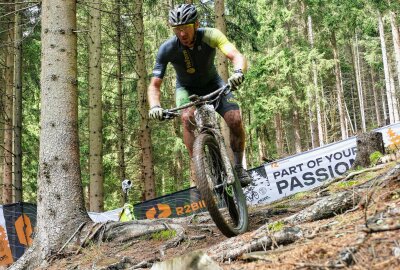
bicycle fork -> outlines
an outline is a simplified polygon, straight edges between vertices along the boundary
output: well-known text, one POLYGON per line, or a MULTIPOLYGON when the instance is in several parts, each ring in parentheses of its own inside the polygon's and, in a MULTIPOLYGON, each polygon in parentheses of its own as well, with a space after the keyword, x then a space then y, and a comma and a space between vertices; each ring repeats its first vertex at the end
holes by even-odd
POLYGON ((235 178, 231 162, 228 156, 228 152, 226 148, 226 143, 225 145, 224 139, 221 133, 219 132, 213 132, 215 137, 216 137, 220 149, 221 155, 225 165, 227 177, 227 184, 230 185, 234 183, 235 179, 235 178))
POLYGON ((217 119, 213 105, 207 104, 202 105, 197 107, 194 113, 198 133, 207 130, 207 132, 211 132, 217 140, 222 158, 225 165, 227 177, 227 184, 230 185, 234 183, 235 179, 233 169, 231 164, 223 137, 221 133, 218 128, 218 123, 217 119))

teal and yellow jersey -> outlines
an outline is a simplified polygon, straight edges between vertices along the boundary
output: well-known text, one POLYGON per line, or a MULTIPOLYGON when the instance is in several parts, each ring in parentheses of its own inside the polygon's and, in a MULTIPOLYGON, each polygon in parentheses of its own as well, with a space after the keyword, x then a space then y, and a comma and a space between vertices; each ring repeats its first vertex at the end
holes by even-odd
POLYGON ((226 54, 235 48, 233 44, 229 42, 225 35, 217 29, 213 28, 199 28, 196 32, 196 39, 193 48, 188 48, 182 45, 176 35, 164 42, 160 47, 157 55, 156 62, 153 72, 153 77, 163 78, 168 64, 171 63, 176 71, 177 79, 176 88, 182 87, 188 89, 192 92, 198 94, 204 94, 204 91, 210 91, 209 87, 223 84, 222 80, 218 74, 214 62, 217 48, 226 54))

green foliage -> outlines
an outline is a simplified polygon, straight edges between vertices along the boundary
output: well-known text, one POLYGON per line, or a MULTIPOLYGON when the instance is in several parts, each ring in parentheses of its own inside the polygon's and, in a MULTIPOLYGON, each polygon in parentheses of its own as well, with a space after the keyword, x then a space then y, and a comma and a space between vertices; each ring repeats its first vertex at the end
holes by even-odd
POLYGON ((369 158, 372 166, 375 166, 378 162, 383 156, 384 155, 380 152, 378 151, 376 151, 372 153, 369 158))
MULTIPOLYGON (((298 111, 302 151, 310 148, 309 120, 308 109, 315 109, 316 104, 310 96, 318 92, 328 135, 327 143, 340 139, 340 126, 338 118, 335 70, 332 47, 332 35, 336 37, 343 85, 344 102, 352 125, 360 128, 358 97, 354 80, 353 47, 355 32, 359 41, 365 88, 370 89, 370 72, 375 74, 375 86, 378 92, 384 87, 382 54, 377 25, 377 15, 378 9, 385 17, 390 10, 400 14, 399 1, 357 0, 351 1, 331 0, 282 1, 258 0, 240 1, 227 0, 226 4, 227 36, 249 60, 249 68, 241 91, 234 92, 242 109, 247 131, 246 152, 248 163, 255 167, 260 165, 259 153, 261 147, 257 137, 262 138, 268 158, 278 158, 275 135, 275 118, 278 113, 282 116, 285 138, 284 148, 287 155, 294 153, 293 117, 294 111, 298 111), (314 42, 312 47, 309 40, 307 22, 312 19, 314 42), (318 83, 315 87, 312 77, 314 65, 317 71, 318 83)), ((105 209, 113 209, 122 206, 121 183, 118 173, 118 138, 116 58, 116 29, 115 2, 102 3, 102 21, 103 149, 105 209)), ((31 10, 25 12, 23 94, 24 99, 23 114, 23 171, 24 201, 36 202, 39 147, 40 85, 40 59, 41 51, 39 15, 31 10)), ((133 19, 134 3, 122 0, 121 7, 123 94, 124 129, 125 141, 126 176, 133 181, 133 187, 129 195, 129 202, 133 204, 141 201, 143 185, 141 178, 142 161, 138 142, 141 116, 138 111, 137 78, 135 66, 136 41, 134 37, 135 23, 133 19)), ((151 121, 150 125, 157 196, 189 187, 189 157, 182 139, 182 126, 172 121, 159 123, 151 121), (183 167, 179 173, 176 169, 178 164, 183 167)), ((87 19, 89 6, 82 2, 78 6, 78 16, 79 130, 82 183, 87 194, 89 179, 88 90, 87 69, 87 42, 90 38, 87 30, 87 19)), ((145 39, 146 67, 150 78, 157 50, 161 43, 173 34, 167 23, 168 8, 163 1, 147 0, 143 4, 145 39)), ((170 65, 163 81, 162 103, 165 108, 174 106, 175 75, 170 65)), ((213 1, 197 2, 201 15, 201 26, 214 26, 213 1)), ((367 127, 377 126, 375 119, 371 115, 367 127)), ((386 19, 385 30, 390 36, 389 24, 386 19)), ((377 154, 370 158, 373 164, 379 158, 377 154)))

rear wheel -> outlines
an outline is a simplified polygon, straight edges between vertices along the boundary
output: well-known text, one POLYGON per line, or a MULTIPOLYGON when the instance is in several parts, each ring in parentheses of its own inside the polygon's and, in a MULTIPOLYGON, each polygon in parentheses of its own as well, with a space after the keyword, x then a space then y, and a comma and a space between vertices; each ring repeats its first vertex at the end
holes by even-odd
POLYGON ((196 180, 198 188, 209 212, 213 220, 219 229, 225 236, 230 237, 235 236, 246 231, 248 226, 248 215, 246 201, 240 183, 235 174, 235 182, 229 186, 227 183, 226 167, 221 155, 219 146, 214 136, 207 134, 201 134, 195 139, 193 151, 196 180))

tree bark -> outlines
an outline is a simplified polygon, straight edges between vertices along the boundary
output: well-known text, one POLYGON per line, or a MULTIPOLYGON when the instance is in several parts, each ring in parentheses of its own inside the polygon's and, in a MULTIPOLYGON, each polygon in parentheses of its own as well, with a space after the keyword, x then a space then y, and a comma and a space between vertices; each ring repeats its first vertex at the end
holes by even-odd
MULTIPOLYGON (((313 89, 311 93, 314 97, 315 101, 315 112, 317 119, 316 125, 318 132, 318 144, 316 144, 316 139, 314 143, 315 145, 316 146, 323 146, 324 144, 322 120, 321 112, 320 99, 318 84, 318 73, 317 66, 315 60, 312 60, 312 73, 313 89)), ((314 47, 314 42, 313 27, 312 20, 311 16, 308 16, 308 36, 311 49, 315 48, 314 47)))
POLYGON ((15 98, 13 115, 14 123, 14 143, 13 147, 14 159, 14 181, 15 195, 14 202, 22 202, 22 134, 22 59, 22 34, 21 11, 18 10, 23 6, 20 4, 15 4, 15 32, 14 39, 15 49, 14 70, 14 92, 15 98))
POLYGON ((394 12, 392 11, 390 11, 390 18, 392 34, 394 51, 396 63, 396 67, 397 73, 398 83, 400 87, 400 37, 398 28, 396 22, 396 16, 394 12))
MULTIPOLYGON (((5 69, 1 69, 0 72, 0 132, 0 157, 4 157, 4 124, 5 120, 4 113, 4 104, 6 87, 5 76, 5 69)), ((4 164, 4 158, 0 158, 0 202, 3 202, 2 198, 3 194, 4 164)), ((0 51, 0 59, 5 62, 7 53, 7 49, 5 48, 1 48, 0 51)), ((0 42, 2 43, 6 43, 6 36, 3 32, 3 34, 0 34, 0 42)), ((0 22, 0 26, 5 28, 4 24, 0 22)))
POLYGON ((382 125, 381 115, 380 110, 381 104, 379 101, 379 93, 375 86, 376 82, 373 67, 370 67, 370 73, 371 79, 372 89, 374 100, 374 105, 376 117, 376 119, 378 127, 381 127, 382 125))
MULTIPOLYGON (((214 2, 215 16, 215 20, 216 28, 220 30, 224 34, 226 35, 225 9, 225 0, 217 0, 214 2)), ((227 82, 229 75, 227 58, 225 56, 222 52, 218 50, 217 53, 217 69, 219 74, 224 81, 227 82)), ((221 118, 220 124, 221 128, 221 132, 223 136, 226 143, 226 146, 230 160, 233 161, 234 157, 233 156, 233 152, 229 143, 230 141, 230 131, 225 121, 221 118)))
MULTIPOLYGON (((295 105, 295 107, 293 111, 293 116, 292 121, 293 119, 294 135, 294 139, 295 149, 296 153, 301 153, 302 151, 301 141, 300 122, 299 110, 297 105, 295 105)), ((297 103, 296 101, 295 104, 297 103)))
POLYGON ((280 113, 276 113, 275 116, 275 122, 276 140, 277 154, 279 158, 281 158, 285 156, 284 145, 284 135, 282 121, 282 116, 280 113))
POLYGON ((387 55, 386 44, 385 40, 383 20, 381 15, 379 11, 378 13, 378 25, 381 44, 382 55, 384 68, 385 81, 386 89, 386 93, 388 105, 388 109, 389 117, 390 124, 392 124, 399 121, 398 106, 395 93, 395 89, 392 89, 390 76, 389 65, 387 55))
MULTIPOLYGON (((13 6, 8 4, 8 9, 12 14, 6 17, 7 25, 7 51, 5 67, 5 89, 4 112, 5 117, 4 122, 4 156, 3 179, 3 204, 8 204, 13 202, 12 195, 13 191, 12 172, 12 159, 13 151, 12 147, 13 133, 13 101, 14 75, 13 77, 14 69, 14 22, 14 16, 11 11, 14 11, 13 6)), ((14 1, 9 1, 10 4, 14 1)))
POLYGON ((335 64, 336 89, 337 103, 338 104, 339 118, 341 132, 341 136, 342 140, 347 139, 347 130, 345 124, 345 116, 343 102, 343 90, 341 74, 340 61, 337 45, 336 39, 336 35, 335 31, 332 31, 331 36, 331 41, 334 58, 335 64))
POLYGON ((148 123, 149 121, 147 113, 147 82, 146 84, 147 77, 145 57, 144 38, 143 12, 142 7, 142 1, 136 0, 135 2, 135 14, 133 18, 134 24, 135 39, 136 67, 138 78, 137 93, 138 91, 138 103, 140 118, 140 128, 139 141, 141 152, 141 179, 144 183, 144 199, 147 200, 155 198, 156 194, 155 185, 154 167, 153 162, 151 144, 151 135, 150 128, 148 123))
POLYGON ((358 96, 360 110, 361 122, 361 126, 362 132, 366 132, 366 124, 365 113, 364 98, 364 94, 362 84, 361 70, 360 61, 359 49, 358 40, 358 35, 356 31, 355 35, 353 55, 354 59, 353 60, 354 66, 354 70, 356 81, 358 96))
POLYGON ((103 153, 102 131, 103 127, 102 120, 102 103, 101 56, 101 0, 93 2, 89 10, 89 26, 88 49, 89 59, 88 74, 89 96, 89 164, 90 186, 89 198, 90 204, 90 211, 100 212, 104 211, 104 186, 102 157, 103 153))
POLYGON ((89 220, 88 215, 84 206, 80 167, 79 150, 78 123, 77 59, 76 8, 76 1, 50 0, 43 0, 42 5, 42 32, 41 67, 41 120, 38 188, 37 207, 37 224, 38 232, 33 244, 38 246, 39 255, 35 258, 40 262, 45 262, 48 256, 57 252, 79 225, 89 220))
POLYGON ((357 152, 355 160, 351 167, 356 168, 358 167, 356 166, 367 167, 371 165, 370 156, 374 152, 378 151, 383 154, 385 153, 384 145, 383 140, 382 133, 378 132, 370 132, 368 133, 364 133, 358 136, 357 137, 357 152))
POLYGON ((124 95, 122 87, 123 82, 122 67, 122 58, 121 39, 122 33, 121 10, 121 4, 122 4, 120 0, 116 0, 116 27, 117 31, 116 35, 117 57, 117 68, 116 72, 117 82, 117 109, 118 113, 117 120, 117 128, 118 148, 117 152, 118 158, 118 172, 119 180, 122 181, 126 178, 125 147, 125 135, 124 128, 125 124, 124 111, 123 105, 124 95))

